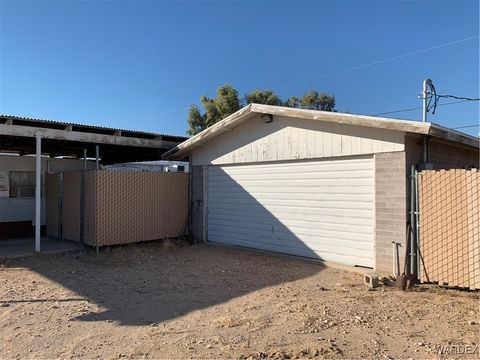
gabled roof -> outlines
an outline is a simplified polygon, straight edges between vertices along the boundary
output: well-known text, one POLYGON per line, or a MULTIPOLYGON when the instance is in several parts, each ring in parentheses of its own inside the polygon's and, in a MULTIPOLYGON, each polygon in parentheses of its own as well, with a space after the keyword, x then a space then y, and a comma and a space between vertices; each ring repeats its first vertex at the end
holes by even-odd
POLYGON ((432 123, 370 116, 349 114, 344 113, 310 110, 258 104, 250 104, 196 135, 181 143, 164 154, 162 158, 173 159, 180 159, 186 157, 189 152, 210 140, 238 126, 244 122, 259 115, 266 114, 326 122, 384 129, 431 136, 479 148, 479 139, 461 132, 457 131, 432 123))

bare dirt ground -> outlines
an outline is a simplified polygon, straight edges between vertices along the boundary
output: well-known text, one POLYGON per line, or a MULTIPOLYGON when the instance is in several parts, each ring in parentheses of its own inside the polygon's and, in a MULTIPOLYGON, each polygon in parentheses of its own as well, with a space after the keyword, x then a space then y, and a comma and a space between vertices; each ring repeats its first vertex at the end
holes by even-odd
POLYGON ((423 287, 407 292, 386 288, 367 291, 360 274, 298 259, 245 250, 204 245, 191 247, 162 242, 157 242, 117 248, 84 256, 62 255, 43 256, 5 262, 0 269, 0 359, 86 358, 90 359, 149 358, 329 358, 466 358, 465 354, 437 354, 438 346, 452 346, 444 348, 444 352, 476 352, 478 358, 479 330, 479 294, 423 287))

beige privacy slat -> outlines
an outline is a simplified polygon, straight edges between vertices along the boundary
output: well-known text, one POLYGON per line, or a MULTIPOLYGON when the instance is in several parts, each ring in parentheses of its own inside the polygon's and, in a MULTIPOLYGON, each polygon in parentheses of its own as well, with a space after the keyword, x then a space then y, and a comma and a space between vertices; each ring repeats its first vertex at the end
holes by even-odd
MULTIPOLYGON (((86 175, 85 224, 85 244, 92 246, 100 246, 131 243, 158 239, 178 237, 184 234, 188 215, 188 173, 153 173, 101 171, 88 171, 86 175)), ((64 206, 63 237, 70 240, 79 241, 80 224, 80 183, 81 173, 64 173, 64 206)), ((50 235, 56 235, 56 231, 52 225, 50 235)))
POLYGON ((467 287, 473 289, 480 289, 480 241, 479 230, 480 226, 479 191, 480 172, 476 170, 469 170, 453 169, 455 170, 421 171, 419 179, 420 211, 420 248, 423 261, 421 268, 421 281, 434 281, 451 286, 467 287))

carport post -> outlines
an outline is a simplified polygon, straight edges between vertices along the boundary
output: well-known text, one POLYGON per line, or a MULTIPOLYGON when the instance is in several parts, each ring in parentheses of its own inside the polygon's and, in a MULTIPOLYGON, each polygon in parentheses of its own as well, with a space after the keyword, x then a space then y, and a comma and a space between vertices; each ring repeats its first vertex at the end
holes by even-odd
POLYGON ((35 182, 35 252, 40 252, 41 223, 41 134, 37 132, 36 137, 36 151, 35 182))

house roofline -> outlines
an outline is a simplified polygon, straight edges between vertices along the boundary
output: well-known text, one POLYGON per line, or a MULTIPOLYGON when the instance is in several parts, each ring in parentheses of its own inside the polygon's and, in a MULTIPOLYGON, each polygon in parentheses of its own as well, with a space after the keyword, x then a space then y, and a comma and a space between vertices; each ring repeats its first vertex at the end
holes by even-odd
POLYGON ((186 157, 190 151, 210 140, 238 126, 242 123, 256 116, 263 114, 268 114, 276 116, 294 117, 303 119, 376 128, 431 136, 479 148, 479 139, 464 133, 432 123, 398 119, 332 112, 302 109, 268 105, 258 104, 251 104, 241 109, 215 124, 183 142, 178 145, 164 154, 162 158, 171 159, 177 159, 186 157))

